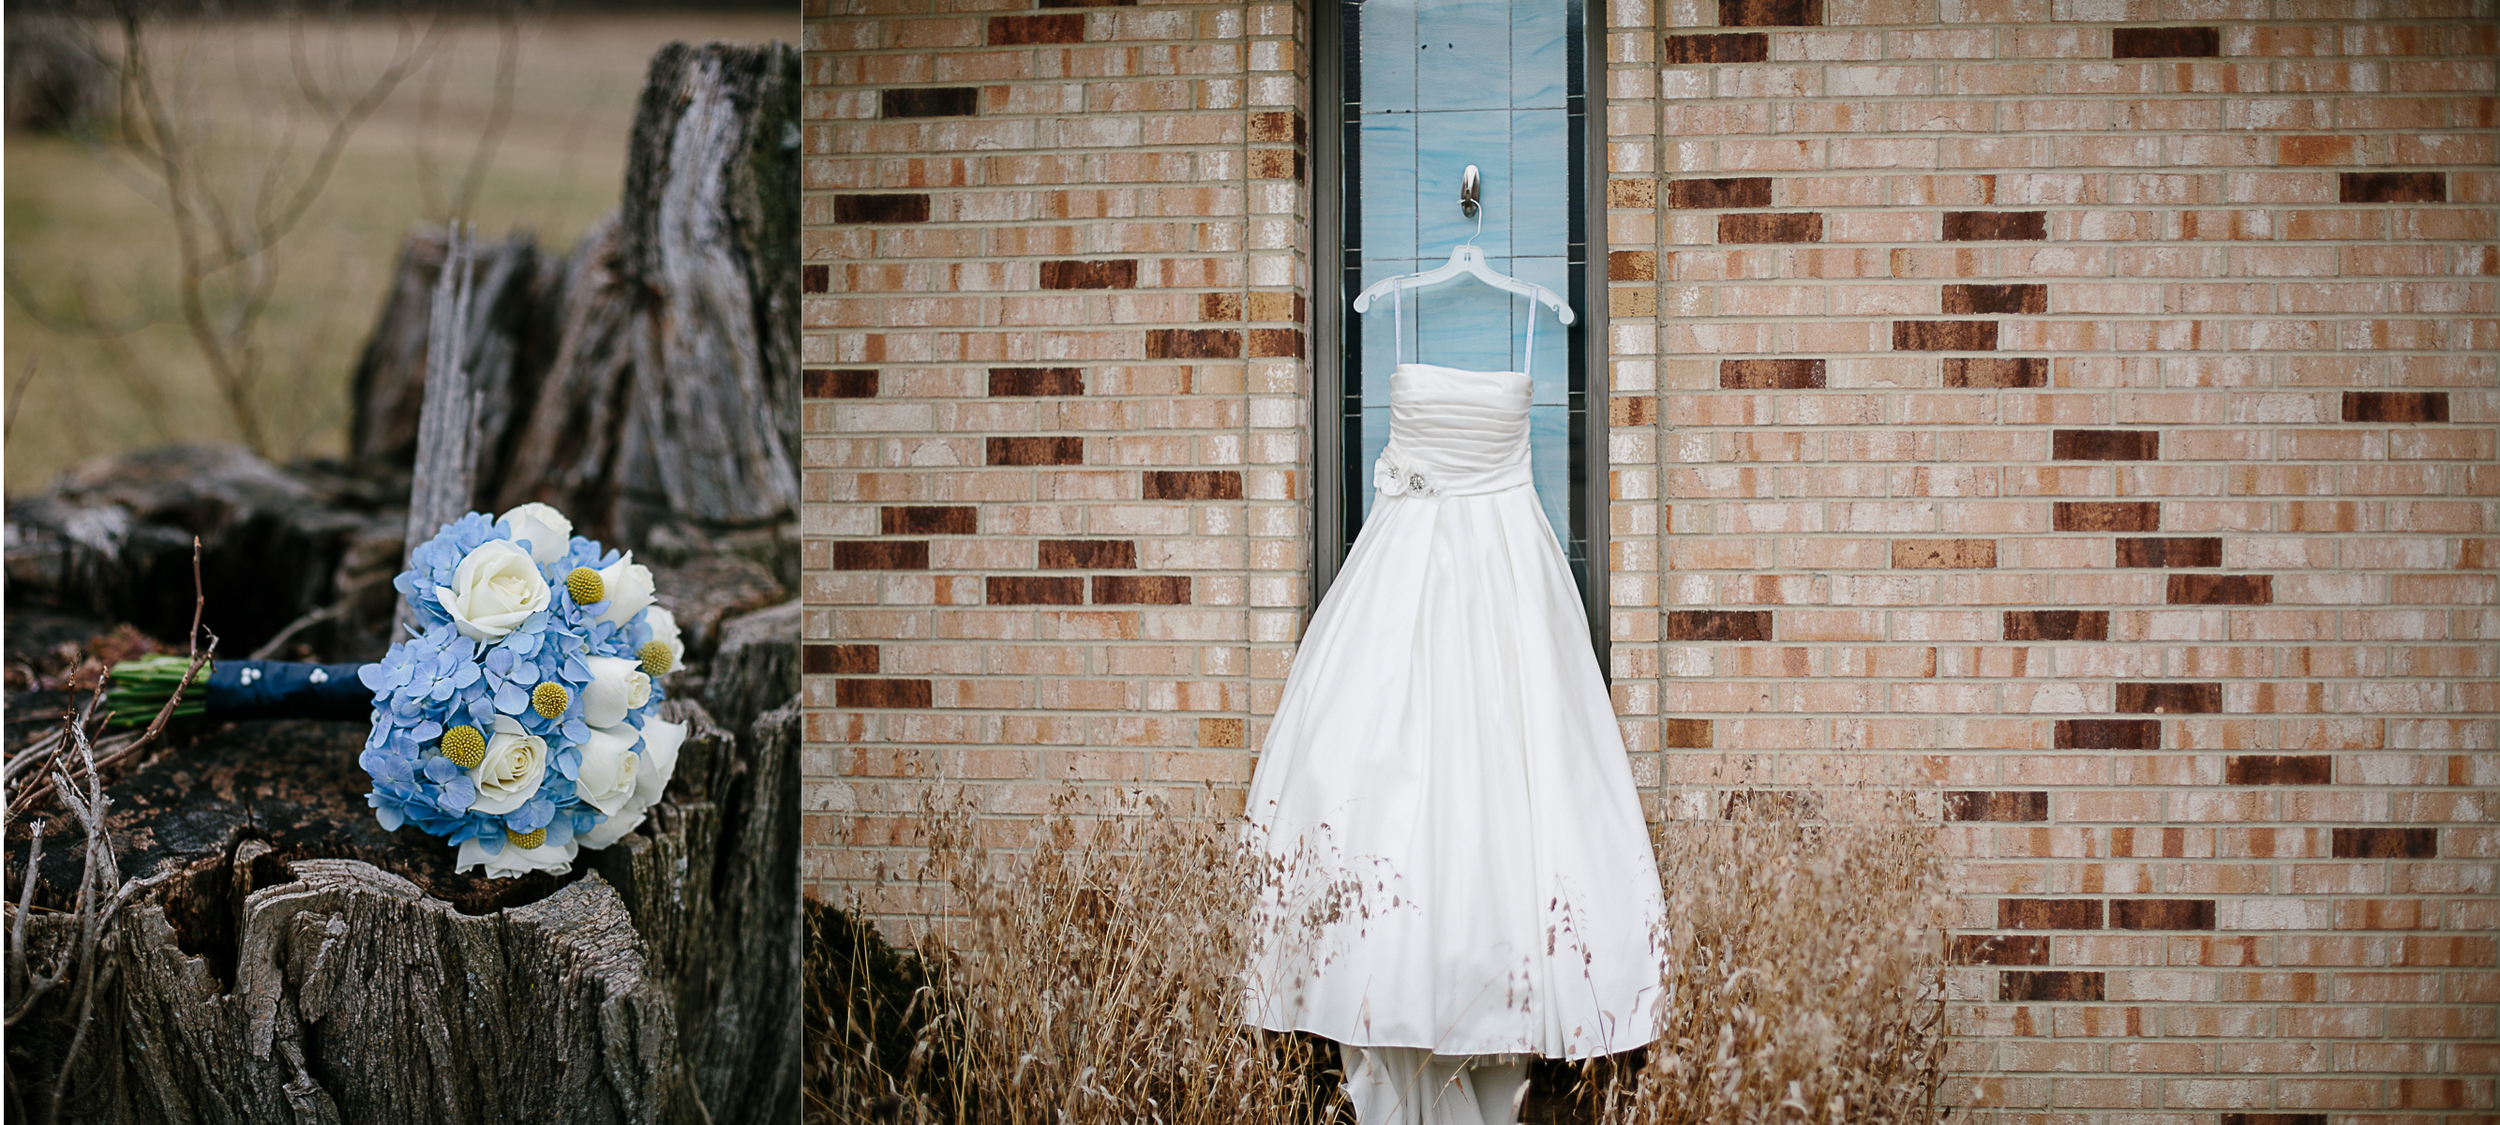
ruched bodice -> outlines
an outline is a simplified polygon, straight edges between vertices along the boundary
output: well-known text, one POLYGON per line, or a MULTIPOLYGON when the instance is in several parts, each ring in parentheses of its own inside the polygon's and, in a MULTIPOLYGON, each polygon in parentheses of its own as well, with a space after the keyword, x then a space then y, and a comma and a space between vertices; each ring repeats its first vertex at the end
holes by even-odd
POLYGON ((1397 366, 1390 377, 1390 438, 1375 471, 1375 484, 1384 496, 1434 496, 1479 495, 1532 484, 1528 416, 1531 394, 1530 377, 1520 372, 1486 372, 1412 363, 1397 366))

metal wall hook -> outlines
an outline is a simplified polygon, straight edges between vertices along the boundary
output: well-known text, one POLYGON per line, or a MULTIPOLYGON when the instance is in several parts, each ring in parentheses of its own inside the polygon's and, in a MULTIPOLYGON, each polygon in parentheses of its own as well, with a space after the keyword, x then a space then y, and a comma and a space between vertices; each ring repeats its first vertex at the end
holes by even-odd
POLYGON ((1464 216, 1473 217, 1478 214, 1480 203, 1482 182, 1479 168, 1473 164, 1466 166, 1462 176, 1460 191, 1460 205, 1464 216))

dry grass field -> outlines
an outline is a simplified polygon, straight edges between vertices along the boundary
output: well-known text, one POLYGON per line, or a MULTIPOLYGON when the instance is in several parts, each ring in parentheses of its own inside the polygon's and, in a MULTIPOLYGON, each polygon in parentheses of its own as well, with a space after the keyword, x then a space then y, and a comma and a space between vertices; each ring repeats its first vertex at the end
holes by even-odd
MULTIPOLYGON (((11 282, 5 317, 5 372, 16 414, 6 439, 5 488, 12 496, 40 488, 63 467, 87 457, 178 441, 234 441, 240 436, 179 313, 174 227, 147 179, 109 144, 100 152, 68 137, 11 133, 6 140, 5 254, 11 282), (100 338, 64 322, 81 318, 119 333, 100 338)), ((282 460, 343 452, 351 369, 381 302, 395 253, 411 225, 445 216, 494 107, 502 36, 493 22, 477 18, 450 31, 427 67, 410 75, 357 131, 301 224, 280 245, 277 277, 253 343, 263 373, 251 398, 270 454, 282 460)), ((794 41, 799 32, 795 5, 787 15, 758 11, 554 16, 522 22, 507 125, 468 212, 483 237, 531 228, 546 246, 564 250, 618 199, 629 126, 649 55, 670 40, 794 41)), ((309 167, 324 132, 296 91, 295 36, 284 22, 185 23, 160 36, 159 67, 180 111, 194 120, 205 163, 234 198, 270 166, 309 167)), ((394 20, 362 17, 302 24, 302 56, 321 80, 367 81, 386 66, 403 30, 394 20)))

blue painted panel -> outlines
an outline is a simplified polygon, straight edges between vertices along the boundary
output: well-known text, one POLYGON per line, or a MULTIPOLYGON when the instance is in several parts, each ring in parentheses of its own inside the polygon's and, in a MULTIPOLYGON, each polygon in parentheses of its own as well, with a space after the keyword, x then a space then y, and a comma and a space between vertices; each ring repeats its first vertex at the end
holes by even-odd
POLYGON ((1511 0, 1431 0, 1415 30, 1421 38, 1414 47, 1420 110, 1508 109, 1510 105, 1511 0))
MULTIPOLYGON (((1566 405, 1569 382, 1569 331, 1551 310, 1538 304, 1536 312, 1534 361, 1525 368, 1533 381, 1533 401, 1539 404, 1566 405)), ((1507 271, 1519 278, 1568 296, 1568 264, 1562 257, 1517 258, 1507 271)), ((1526 346, 1526 326, 1523 321, 1519 328, 1521 338, 1514 350, 1526 346)), ((1523 319, 1531 303, 1522 297, 1517 302, 1523 319)))
POLYGON ((1509 185, 1510 217, 1508 224, 1516 247, 1524 254, 1563 256, 1567 250, 1569 219, 1568 115, 1562 110, 1514 111, 1511 123, 1514 178, 1509 185))
POLYGON ((1430 112, 1417 115, 1417 174, 1410 185, 1418 218, 1419 257, 1446 259, 1454 247, 1471 239, 1491 258, 1511 254, 1509 190, 1512 178, 1511 110, 1482 110, 1457 112, 1430 112), (1464 169, 1468 164, 1478 165, 1484 178, 1484 197, 1491 206, 1482 210, 1481 234, 1478 219, 1465 216, 1457 203, 1464 169))
POLYGON ((1403 259, 1416 257, 1416 115, 1363 115, 1360 125, 1360 218, 1363 259, 1367 262, 1376 259, 1403 259))
POLYGON ((1564 4, 1535 0, 1511 5, 1511 108, 1562 108, 1567 104, 1567 15, 1564 4))
MULTIPOLYGON (((1416 76, 1417 51, 1416 46, 1417 0, 1371 0, 1362 6, 1360 23, 1361 109, 1364 114, 1391 112, 1411 113, 1418 110, 1416 76)), ((1367 206, 1373 198, 1367 190, 1364 197, 1367 206)))
MULTIPOLYGON (((1389 377, 1400 351, 1392 335, 1403 320, 1403 355, 1412 362, 1418 355, 1421 310, 1416 299, 1422 291, 1408 291, 1383 295, 1361 319, 1363 356, 1360 391, 1365 406, 1387 407, 1390 392, 1389 377)), ((1385 278, 1416 272, 1429 266, 1413 259, 1366 261, 1361 275, 1364 289, 1385 278)))

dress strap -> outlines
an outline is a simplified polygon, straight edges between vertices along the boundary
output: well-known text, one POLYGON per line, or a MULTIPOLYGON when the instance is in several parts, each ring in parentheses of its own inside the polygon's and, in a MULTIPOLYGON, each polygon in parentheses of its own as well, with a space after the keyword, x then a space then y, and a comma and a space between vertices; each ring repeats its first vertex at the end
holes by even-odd
POLYGON ((1521 370, 1523 376, 1528 375, 1533 363, 1534 328, 1537 318, 1536 309, 1538 304, 1532 296, 1529 306, 1529 322, 1527 327, 1525 347, 1521 370))
POLYGON ((1404 286, 1401 282, 1392 286, 1393 318, 1393 368, 1403 365, 1402 350, 1403 335, 1402 324, 1402 294, 1404 286))

